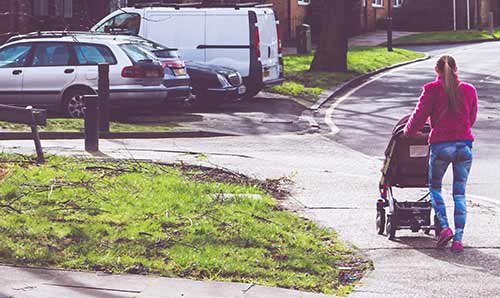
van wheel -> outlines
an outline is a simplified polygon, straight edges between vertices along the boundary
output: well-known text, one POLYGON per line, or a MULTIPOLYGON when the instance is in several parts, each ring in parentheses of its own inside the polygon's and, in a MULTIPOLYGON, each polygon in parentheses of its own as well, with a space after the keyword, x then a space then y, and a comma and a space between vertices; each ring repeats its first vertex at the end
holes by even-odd
POLYGON ((83 89, 75 89, 67 92, 64 97, 62 105, 62 110, 65 115, 71 118, 83 118, 85 113, 84 112, 84 101, 83 96, 91 94, 90 92, 83 89))

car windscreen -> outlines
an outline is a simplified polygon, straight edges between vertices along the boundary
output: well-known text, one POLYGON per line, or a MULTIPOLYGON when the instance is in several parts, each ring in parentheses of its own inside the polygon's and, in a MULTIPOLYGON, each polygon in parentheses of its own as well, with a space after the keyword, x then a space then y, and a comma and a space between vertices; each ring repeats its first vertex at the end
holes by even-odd
POLYGON ((154 57, 146 51, 136 44, 122 44, 120 46, 135 64, 136 63, 151 61, 154 61, 154 57))
POLYGON ((119 32, 125 34, 138 35, 140 27, 141 17, 139 14, 125 12, 115 16, 105 21, 96 28, 95 31, 104 33, 113 32, 119 32))

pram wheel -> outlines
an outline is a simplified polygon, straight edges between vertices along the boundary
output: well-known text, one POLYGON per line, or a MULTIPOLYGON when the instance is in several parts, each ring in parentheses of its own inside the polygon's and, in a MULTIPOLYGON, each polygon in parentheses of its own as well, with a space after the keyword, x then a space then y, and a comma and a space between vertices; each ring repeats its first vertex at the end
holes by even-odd
POLYGON ((387 219, 386 228, 387 235, 389 240, 393 240, 395 239, 396 229, 396 224, 394 219, 391 215, 387 215, 387 219))
POLYGON ((376 223, 376 228, 379 235, 383 235, 385 230, 386 221, 385 220, 386 215, 385 214, 385 209, 381 208, 378 208, 377 210, 376 223))

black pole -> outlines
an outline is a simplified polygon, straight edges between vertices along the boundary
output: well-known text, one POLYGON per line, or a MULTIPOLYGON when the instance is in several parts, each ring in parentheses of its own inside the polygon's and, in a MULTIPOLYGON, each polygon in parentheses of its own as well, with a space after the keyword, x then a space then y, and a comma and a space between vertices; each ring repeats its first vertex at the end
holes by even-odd
POLYGON ((31 110, 30 111, 32 120, 30 125, 32 133, 36 151, 37 155, 37 164, 42 164, 45 162, 39 134, 38 128, 36 123, 35 116, 33 110, 31 106, 30 106, 25 109, 31 110))
POLYGON ((98 92, 100 103, 99 101, 100 117, 100 132, 109 132, 110 128, 109 127, 109 92, 110 94, 109 87, 110 89, 109 82, 109 63, 100 63, 98 66, 98 75, 99 73, 98 82, 98 92))
POLYGON ((100 103, 99 96, 95 95, 84 95, 84 103, 85 107, 84 120, 85 150, 89 152, 95 152, 99 151, 99 105, 100 103))
POLYGON ((392 16, 392 8, 393 4, 392 1, 394 0, 388 0, 388 7, 387 26, 387 49, 390 53, 391 52, 393 51, 392 38, 392 21, 393 23, 392 16))

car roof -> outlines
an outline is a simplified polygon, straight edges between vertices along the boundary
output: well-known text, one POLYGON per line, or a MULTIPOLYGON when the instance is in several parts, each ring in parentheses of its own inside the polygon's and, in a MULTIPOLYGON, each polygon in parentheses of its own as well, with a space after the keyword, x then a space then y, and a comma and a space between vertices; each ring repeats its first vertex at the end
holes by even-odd
POLYGON ((85 42, 107 44, 121 44, 128 43, 132 40, 137 40, 136 37, 129 36, 128 40, 124 35, 120 38, 113 38, 107 34, 103 34, 90 32, 81 32, 59 31, 46 31, 44 32, 35 32, 22 35, 13 36, 8 40, 6 44, 10 44, 22 42, 85 42))

